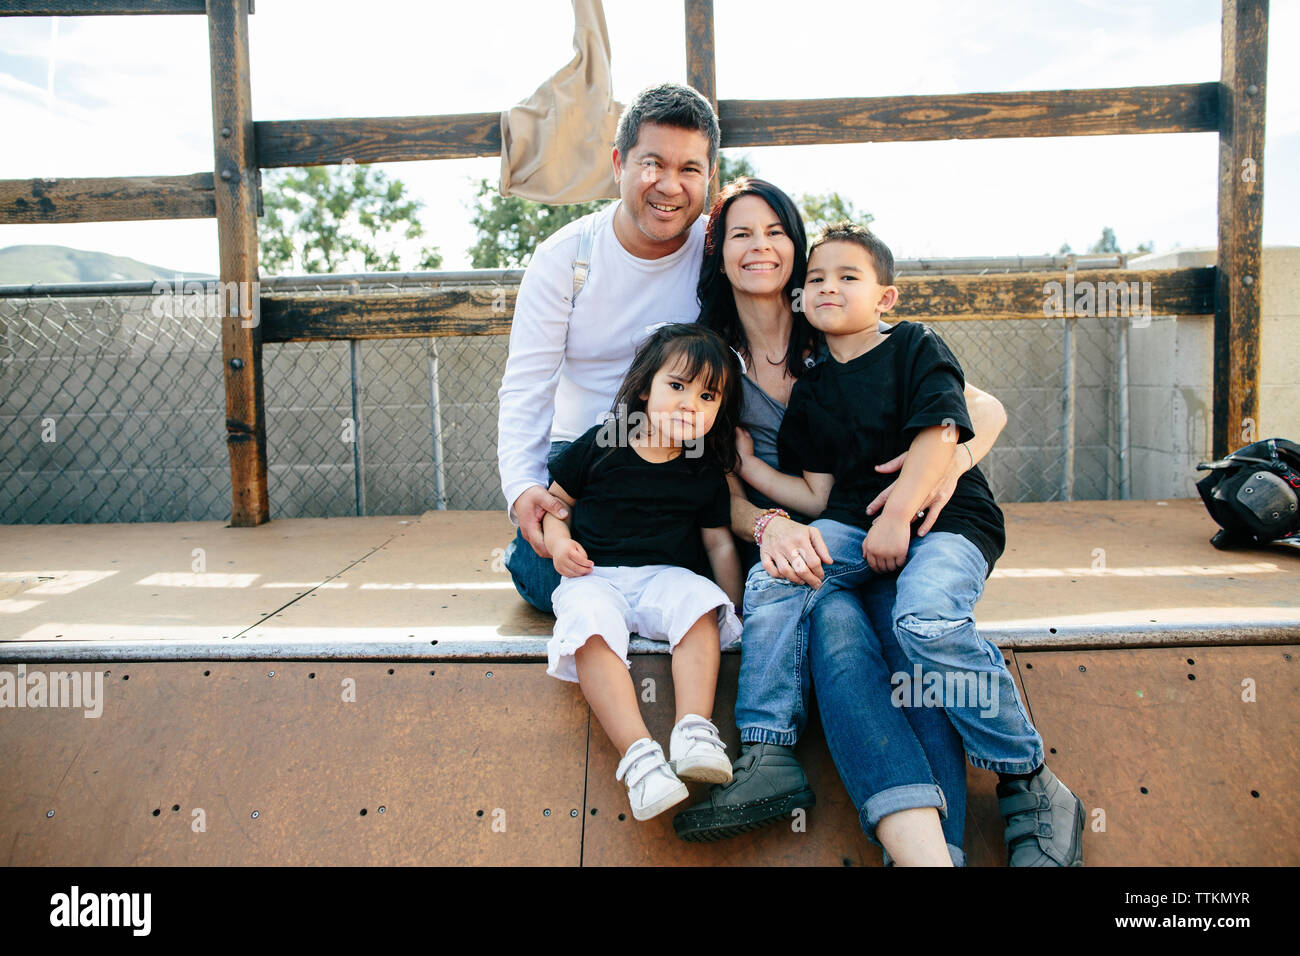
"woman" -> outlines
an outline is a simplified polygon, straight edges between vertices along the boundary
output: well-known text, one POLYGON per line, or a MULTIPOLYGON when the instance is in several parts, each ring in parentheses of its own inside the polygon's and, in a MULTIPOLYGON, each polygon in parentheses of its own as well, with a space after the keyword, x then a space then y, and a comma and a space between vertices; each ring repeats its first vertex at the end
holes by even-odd
MULTIPOLYGON (((709 801, 678 815, 678 833, 691 840, 728 836, 812 803, 811 793, 791 749, 803 727, 811 680, 831 754, 869 837, 884 847, 887 858, 904 865, 961 865, 965 809, 965 766, 960 739, 941 709, 892 706, 890 674, 912 669, 893 636, 894 577, 881 578, 859 594, 842 592, 817 605, 810 623, 809 646, 783 658, 771 648, 788 646, 789 622, 763 620, 758 611, 746 617, 736 718, 744 748, 731 785, 714 788, 709 801), (786 701, 791 672, 797 673, 798 701, 786 701), (783 725, 773 714, 795 712, 794 726, 783 725)), ((798 211, 786 193, 760 179, 740 179, 725 187, 711 209, 699 289, 702 322, 720 332, 745 360, 743 423, 752 437, 756 455, 776 467, 776 435, 795 380, 824 355, 824 344, 799 307, 806 265, 806 238, 798 211)), ((744 540, 761 539, 747 557, 754 569, 816 587, 828 555, 817 531, 795 516, 773 515, 770 501, 732 477, 732 530, 744 540)), ((927 532, 952 494, 960 473, 984 456, 1006 420, 999 401, 967 385, 966 396, 976 436, 932 494, 917 532, 927 532)), ((902 456, 878 467, 887 473, 901 469, 902 456)), ((888 488, 867 509, 875 514, 888 496, 888 488)))

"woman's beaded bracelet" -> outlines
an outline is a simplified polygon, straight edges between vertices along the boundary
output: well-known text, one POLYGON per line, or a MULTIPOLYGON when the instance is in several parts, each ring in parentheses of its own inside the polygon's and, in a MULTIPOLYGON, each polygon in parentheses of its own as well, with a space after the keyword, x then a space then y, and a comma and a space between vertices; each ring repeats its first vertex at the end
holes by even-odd
POLYGON ((762 535, 773 517, 780 516, 790 518, 789 514, 783 509, 768 509, 758 516, 755 521, 753 537, 756 543, 761 546, 762 535))

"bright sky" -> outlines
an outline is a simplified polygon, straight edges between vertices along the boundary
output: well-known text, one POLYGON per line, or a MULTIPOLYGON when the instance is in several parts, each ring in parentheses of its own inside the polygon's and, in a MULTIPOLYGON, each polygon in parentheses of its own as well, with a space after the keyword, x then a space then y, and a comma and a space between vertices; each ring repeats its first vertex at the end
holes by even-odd
MULTIPOLYGON (((949 0, 874 2, 716 0, 717 95, 737 99, 827 97, 1161 85, 1218 80, 1220 0, 1001 0, 995 5, 949 0)), ((1159 251, 1216 244, 1217 138, 1214 133, 775 148, 745 150, 760 174, 791 192, 837 190, 877 217, 873 226, 900 257, 1044 254, 1067 242, 1081 252, 1109 224, 1127 249, 1151 240, 1159 251)), ((251 24, 253 114, 257 120, 455 113, 505 109, 525 98, 571 57, 572 13, 567 0, 487 0, 471 4, 404 3, 399 0, 258 0, 251 24)), ((213 161, 206 19, 200 16, 0 18, 0 119, 6 132, 0 178, 167 175, 211 170, 213 161)), ((1300 245, 1300 46, 1300 0, 1275 0, 1271 5, 1265 175, 1264 242, 1269 245, 1300 245)), ((183 271, 217 273, 216 221, 0 226, 0 246, 39 242, 104 251, 183 271)), ((685 78, 683 4, 606 0, 616 98, 625 103, 644 85, 685 78)), ((426 231, 451 268, 466 267, 473 180, 499 176, 499 160, 485 159, 383 165, 423 200, 426 231)))

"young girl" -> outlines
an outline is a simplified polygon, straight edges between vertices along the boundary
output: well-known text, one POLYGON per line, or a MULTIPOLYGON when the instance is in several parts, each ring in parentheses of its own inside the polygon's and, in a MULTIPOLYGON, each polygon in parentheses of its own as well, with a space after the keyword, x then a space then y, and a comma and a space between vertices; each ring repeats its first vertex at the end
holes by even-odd
POLYGON ((612 419, 583 434, 551 462, 551 493, 569 505, 569 519, 544 516, 545 543, 563 580, 552 596, 557 621, 548 648, 548 674, 578 683, 602 726, 622 756, 615 778, 626 782, 634 818, 645 821, 689 796, 682 779, 726 783, 732 771, 711 717, 721 649, 738 641, 741 630, 733 609, 741 598, 741 569, 729 526, 730 494, 724 475, 735 461, 735 428, 739 420, 741 373, 737 357, 717 334, 693 323, 660 326, 640 347, 617 397, 612 419), (677 709, 668 762, 641 717, 628 659, 629 632, 670 643, 677 709), (719 585, 704 576, 705 556, 719 585))

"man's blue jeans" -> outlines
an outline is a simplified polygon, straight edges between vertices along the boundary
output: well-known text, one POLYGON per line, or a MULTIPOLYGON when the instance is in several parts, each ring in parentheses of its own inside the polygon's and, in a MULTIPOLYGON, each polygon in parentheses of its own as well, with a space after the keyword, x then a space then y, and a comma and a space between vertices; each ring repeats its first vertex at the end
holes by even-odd
MULTIPOLYGON (((976 631, 972 611, 983 589, 987 565, 980 551, 966 538, 952 533, 932 532, 910 543, 908 561, 896 576, 896 596, 888 627, 912 667, 893 671, 891 703, 902 711, 945 708, 973 766, 1009 773, 1027 773, 1043 763, 1042 741, 1030 722, 999 650, 976 631)), ((797 738, 807 701, 808 628, 818 607, 839 591, 855 590, 877 577, 861 554, 865 531, 839 522, 820 519, 814 522, 833 558, 819 590, 768 576, 759 564, 751 571, 746 584, 741 684, 744 709, 738 699, 737 720, 743 739, 789 744, 797 738)))
MULTIPOLYGON (((555 569, 552 559, 540 557, 517 528, 516 536, 505 549, 504 563, 519 594, 530 604, 543 613, 553 614, 552 595, 561 582, 561 576, 555 569)), ((553 442, 548 457, 548 464, 571 442, 553 442)), ((548 472, 548 488, 550 479, 548 472)))

